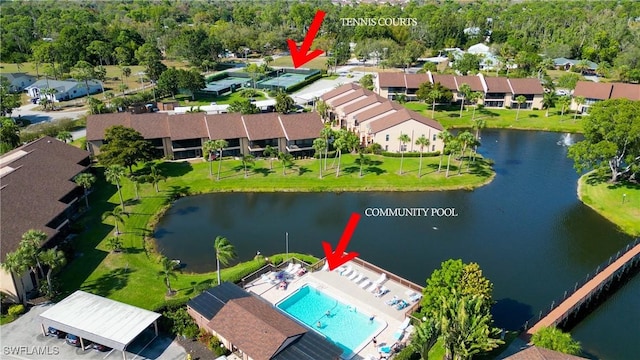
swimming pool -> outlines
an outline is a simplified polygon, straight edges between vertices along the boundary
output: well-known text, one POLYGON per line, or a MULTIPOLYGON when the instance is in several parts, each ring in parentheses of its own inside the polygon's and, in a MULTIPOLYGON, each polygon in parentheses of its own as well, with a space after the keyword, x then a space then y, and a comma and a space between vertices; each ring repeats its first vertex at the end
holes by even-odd
POLYGON ((371 321, 371 315, 360 312, 357 308, 339 301, 307 283, 291 295, 277 304, 277 307, 326 337, 343 350, 342 359, 350 359, 369 342, 373 336, 386 327, 386 323, 375 318, 371 321), (321 327, 317 326, 320 321, 321 327), (326 316, 329 310, 330 315, 326 316))

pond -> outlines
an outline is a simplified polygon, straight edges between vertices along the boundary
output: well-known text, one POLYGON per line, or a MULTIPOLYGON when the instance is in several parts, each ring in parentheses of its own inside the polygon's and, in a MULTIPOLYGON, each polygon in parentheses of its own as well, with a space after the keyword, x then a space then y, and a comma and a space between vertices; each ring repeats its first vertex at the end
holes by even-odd
MULTIPOLYGON (((579 176, 566 156, 567 144, 576 140, 578 135, 504 130, 484 130, 480 152, 495 161, 496 178, 491 184, 472 191, 385 193, 237 193, 209 194, 179 199, 161 220, 155 233, 159 249, 168 257, 178 259, 187 264, 186 271, 200 272, 215 270, 213 242, 217 235, 226 236, 236 248, 240 261, 250 259, 259 251, 264 254, 285 252, 287 232, 289 251, 307 253, 322 257, 321 241, 337 243, 351 212, 363 214, 347 251, 358 251, 362 258, 420 284, 446 259, 456 258, 479 263, 485 274, 494 284, 494 298, 498 301, 493 311, 496 325, 516 330, 530 317, 545 307, 633 239, 576 199, 576 182, 579 176), (419 216, 397 217, 365 216, 365 210, 375 208, 454 208, 457 216, 419 216)), ((573 330, 574 335, 594 357, 613 359, 629 359, 640 353, 639 331, 640 311, 637 300, 640 289, 640 278, 636 277, 573 330)))

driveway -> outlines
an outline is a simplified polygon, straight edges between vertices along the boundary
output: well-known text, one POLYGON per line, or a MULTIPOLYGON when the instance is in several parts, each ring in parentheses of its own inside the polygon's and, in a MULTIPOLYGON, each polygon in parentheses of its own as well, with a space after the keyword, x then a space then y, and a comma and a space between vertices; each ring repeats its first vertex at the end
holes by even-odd
MULTIPOLYGON (((0 358, 14 360, 116 360, 123 359, 122 353, 116 349, 109 352, 99 352, 95 350, 83 350, 66 344, 64 339, 59 339, 43 335, 38 315, 52 306, 52 304, 35 306, 28 312, 15 321, 0 327, 0 337, 2 341, 2 350, 0 358)), ((160 336, 151 341, 154 334, 151 329, 146 333, 142 333, 128 348, 134 352, 125 352, 126 360, 143 359, 182 360, 186 358, 186 352, 184 348, 165 336, 160 336)))
POLYGON ((46 112, 33 110, 40 105, 34 104, 27 104, 13 110, 10 117, 17 118, 24 118, 30 120, 33 124, 42 122, 58 120, 64 118, 76 119, 87 114, 87 109, 79 110, 73 110, 75 109, 68 110, 50 111, 46 112))

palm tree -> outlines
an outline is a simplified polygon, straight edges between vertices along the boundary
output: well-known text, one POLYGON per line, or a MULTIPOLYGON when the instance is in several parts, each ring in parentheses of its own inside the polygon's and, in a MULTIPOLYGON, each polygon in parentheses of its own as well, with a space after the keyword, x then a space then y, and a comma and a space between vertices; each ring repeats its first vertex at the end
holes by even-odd
POLYGON ((436 83, 430 91, 429 94, 430 99, 431 97, 432 103, 432 114, 431 118, 434 119, 435 113, 435 107, 437 100, 441 98, 444 94, 444 92, 439 88, 441 87, 435 85, 440 83, 436 83))
POLYGON ((128 88, 130 88, 125 84, 123 83, 118 85, 118 90, 122 92, 122 95, 124 96, 127 94, 125 93, 128 88))
POLYGON ((254 162, 254 156, 250 154, 247 154, 242 157, 242 162, 244 169, 244 178, 247 178, 248 176, 247 169, 247 165, 255 163, 254 162))
POLYGON ((546 109, 545 117, 549 117, 549 110, 550 108, 555 106, 555 104, 558 99, 557 95, 555 94, 556 93, 551 91, 544 94, 542 103, 544 108, 546 109))
POLYGON ((128 217, 128 214, 122 210, 122 208, 116 206, 113 210, 104 212, 101 217, 103 221, 108 219, 109 218, 113 218, 114 220, 115 230, 115 234, 116 236, 120 234, 118 225, 119 223, 124 224, 124 217, 128 217))
POLYGON ((522 104, 526 102, 526 97, 522 95, 520 95, 516 97, 516 101, 518 105, 516 118, 515 121, 518 121, 519 115, 520 110, 522 106, 522 104))
POLYGON ((292 161, 292 155, 287 153, 281 152, 278 153, 278 158, 282 163, 282 172, 283 176, 286 176, 286 167, 290 165, 292 161))
POLYGON ((328 113, 329 108, 325 101, 321 101, 323 100, 318 100, 316 103, 316 109, 319 115, 320 115, 323 122, 326 122, 326 120, 328 113))
POLYGON ((269 56, 267 56, 263 58, 264 61, 267 66, 268 67, 270 63, 272 63, 274 61, 273 57, 269 56))
POLYGON ((129 67, 122 67, 122 84, 124 84, 124 80, 130 76, 132 71, 131 70, 129 67))
POLYGON ((21 286, 21 291, 16 291, 19 298, 26 307, 26 303, 26 296, 20 294, 25 291, 25 287, 23 279, 23 274, 27 271, 28 267, 25 262, 23 256, 17 251, 6 254, 4 262, 0 263, 0 265, 5 271, 9 272, 12 276, 16 275, 19 279, 21 286))
POLYGON ((73 140, 73 138, 72 134, 68 131, 60 131, 56 137, 57 139, 66 143, 72 140, 73 140))
POLYGON ((422 177, 421 176, 422 163, 423 157, 424 147, 429 147, 430 143, 429 139, 425 137, 424 133, 416 140, 415 144, 419 146, 420 148, 420 158, 419 167, 418 178, 422 177))
POLYGON ((111 251, 115 252, 119 252, 122 248, 122 241, 117 237, 111 237, 107 239, 107 247, 112 250, 111 251))
POLYGON ((209 176, 212 176, 212 170, 213 158, 215 158, 211 155, 217 150, 215 141, 211 140, 208 140, 203 143, 203 152, 206 160, 208 160, 209 164, 209 176))
POLYGON ((164 277, 165 284, 167 288, 167 296, 171 296, 175 293, 171 287, 170 278, 178 279, 177 278, 175 267, 175 262, 165 257, 161 257, 161 263, 162 269, 158 272, 158 276, 164 277))
POLYGON ((466 152, 467 147, 475 142, 475 136, 471 133, 469 131, 465 131, 458 135, 458 139, 460 143, 462 148, 461 151, 461 157, 458 171, 458 175, 461 174, 462 164, 465 152, 466 152))
POLYGON ((232 259, 236 257, 234 246, 229 242, 227 238, 220 236, 216 236, 214 243, 214 247, 216 259, 218 286, 221 282, 220 269, 220 263, 227 266, 232 259))
POLYGON ((157 194, 159 191, 159 189, 158 185, 160 181, 166 180, 166 177, 161 174, 160 170, 158 170, 156 165, 152 165, 150 168, 150 173, 147 177, 148 182, 150 182, 154 187, 157 194))
POLYGON ((363 177, 363 166, 365 165, 369 165, 370 162, 368 157, 366 156, 365 155, 365 149, 363 148, 359 148, 358 151, 359 159, 358 159, 360 167, 359 172, 359 176, 360 178, 363 177))
MULTIPOLYGON (((334 133, 334 132, 330 127, 330 126, 325 125, 321 131, 320 133, 321 137, 323 137, 327 146, 325 147, 324 152, 324 169, 326 172, 327 168, 327 162, 329 143, 329 138, 333 137, 334 133)), ((324 102, 321 103, 324 104, 324 102)))
POLYGON ((411 141, 410 137, 406 134, 401 133, 398 139, 400 141, 401 145, 400 149, 401 155, 400 174, 401 176, 403 173, 403 158, 406 146, 405 144, 410 142, 411 141))
POLYGON ((481 129, 486 127, 486 120, 479 118, 480 119, 475 119, 473 125, 473 129, 475 130, 475 134, 474 149, 473 161, 475 161, 475 156, 477 152, 477 148, 480 143, 480 131, 481 129))
POLYGON ((563 96, 559 97, 558 102, 561 106, 561 117, 563 116, 565 111, 569 106, 571 102, 571 100, 570 96, 566 95, 568 96, 563 96))
POLYGON ((129 178, 132 182, 134 186, 135 196, 135 200, 139 200, 140 199, 139 194, 140 182, 144 180, 144 177, 132 175, 130 175, 129 178))
POLYGON ((31 229, 23 234, 19 246, 18 251, 29 271, 33 274, 36 281, 36 288, 39 289, 40 285, 39 280, 44 274, 38 255, 40 251, 42 244, 46 241, 48 236, 43 232, 39 230, 35 230, 31 229))
POLYGON ((270 166, 270 170, 273 170, 273 158, 278 156, 278 150, 270 145, 266 145, 263 151, 264 156, 269 158, 270 166))
POLYGON ((441 172, 442 162, 443 162, 443 158, 445 151, 447 148, 447 144, 452 138, 453 137, 451 133, 446 130, 443 130, 436 136, 443 141, 443 149, 440 154, 440 158, 438 170, 438 173, 441 172))
POLYGON ((460 150, 460 145, 459 140, 453 137, 446 143, 445 148, 448 148, 448 153, 449 151, 447 166, 445 177, 448 178, 449 174, 451 156, 459 150, 460 150))
POLYGON ((106 180, 112 183, 116 184, 123 212, 125 209, 125 207, 120 184, 120 180, 125 174, 125 168, 120 165, 111 165, 105 170, 105 174, 106 180))
POLYGON ((458 94, 462 95, 460 113, 460 118, 462 117, 462 113, 464 106, 465 102, 469 96, 472 90, 469 84, 464 83, 459 86, 458 94))
POLYGON ((319 177, 321 180, 323 176, 322 173, 322 152, 326 150, 327 146, 325 139, 321 138, 316 138, 313 142, 313 147, 315 151, 316 155, 318 155, 319 163, 319 177))
POLYGON ((54 249, 48 249, 48 250, 41 252, 39 256, 41 262, 48 267, 46 277, 48 289, 48 294, 49 296, 53 295, 52 275, 55 270, 65 265, 66 263, 66 258, 63 251, 54 249))
POLYGON ((585 97, 579 96, 574 97, 574 99, 576 103, 576 110, 574 114, 574 121, 576 120, 577 116, 578 113, 581 112, 581 105, 585 104, 585 97))
POLYGON ((88 195, 88 189, 95 183, 96 179, 96 178, 93 174, 87 173, 80 173, 73 178, 73 181, 79 186, 83 187, 84 191, 85 202, 86 204, 87 209, 89 208, 88 195))
POLYGON ((346 140, 343 135, 342 136, 343 131, 341 131, 337 138, 334 141, 333 145, 337 152, 338 162, 338 164, 336 170, 336 177, 339 177, 340 166, 341 162, 341 156, 342 152, 346 147, 346 140))
POLYGON ((213 141, 215 142, 215 146, 219 151, 219 162, 217 178, 216 180, 220 181, 220 177, 221 163, 222 159, 223 149, 227 147, 228 145, 227 141, 222 139, 221 139, 213 141))
POLYGON ((472 119, 471 118, 472 123, 474 122, 475 118, 475 113, 476 109, 478 106, 478 101, 484 97, 484 94, 481 92, 477 92, 477 91, 469 94, 469 99, 473 106, 472 119))

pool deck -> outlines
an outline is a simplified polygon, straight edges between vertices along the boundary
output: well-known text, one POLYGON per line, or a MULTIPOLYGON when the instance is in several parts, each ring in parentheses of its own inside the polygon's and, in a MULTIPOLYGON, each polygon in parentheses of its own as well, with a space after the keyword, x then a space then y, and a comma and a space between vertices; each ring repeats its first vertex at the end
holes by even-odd
MULTIPOLYGON (((258 279, 248 285, 244 288, 275 305, 306 284, 312 284, 322 291, 344 303, 354 306, 359 312, 374 316, 379 320, 383 321, 387 324, 380 333, 375 334, 378 346, 390 346, 396 341, 394 335, 405 318, 405 312, 409 307, 399 310, 392 306, 384 304, 395 296, 406 301, 410 306, 414 304, 409 299, 409 295, 413 290, 393 280, 386 279, 381 285, 390 291, 379 298, 367 290, 369 286, 363 288, 349 279, 349 276, 340 276, 338 268, 332 271, 320 270, 306 274, 290 281, 286 290, 282 290, 276 285, 262 279, 258 279)), ((351 359, 360 360, 373 356, 377 359, 379 355, 378 349, 372 343, 370 338, 365 346, 351 359)), ((378 280, 380 274, 350 261, 344 266, 351 266, 353 270, 365 276, 371 282, 378 280)), ((408 338, 409 334, 405 333, 401 341, 408 338)), ((408 332, 412 331, 410 326, 408 332)))

